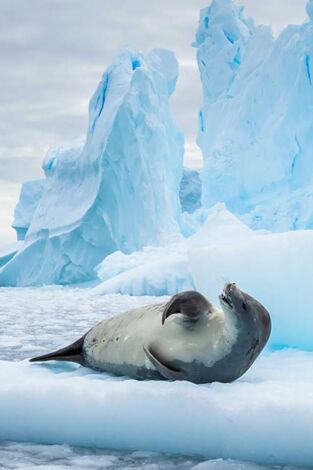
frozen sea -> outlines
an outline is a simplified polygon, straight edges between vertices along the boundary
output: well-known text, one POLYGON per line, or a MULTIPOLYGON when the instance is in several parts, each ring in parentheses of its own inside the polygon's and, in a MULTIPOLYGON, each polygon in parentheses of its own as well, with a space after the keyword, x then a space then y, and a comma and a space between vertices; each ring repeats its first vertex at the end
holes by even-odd
POLYGON ((265 468, 296 468, 297 463, 306 464, 301 468, 311 468, 313 416, 313 353, 292 350, 278 351, 264 354, 244 377, 234 384, 216 384, 201 386, 186 383, 140 382, 93 372, 75 365, 65 364, 31 365, 25 359, 66 344, 79 337, 98 321, 106 317, 137 306, 160 301, 159 297, 95 296, 89 288, 46 287, 42 288, 0 288, 0 468, 9 469, 25 468, 66 469, 117 469, 138 468, 143 469, 254 470, 265 468), (74 429, 69 423, 74 420, 74 429))

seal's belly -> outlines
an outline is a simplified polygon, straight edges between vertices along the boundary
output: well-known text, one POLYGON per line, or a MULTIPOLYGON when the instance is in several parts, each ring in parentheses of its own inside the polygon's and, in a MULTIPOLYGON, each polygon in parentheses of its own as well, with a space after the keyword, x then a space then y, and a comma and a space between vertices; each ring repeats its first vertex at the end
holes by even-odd
POLYGON ((147 358, 143 348, 149 342, 151 338, 156 337, 157 331, 161 325, 161 318, 164 307, 164 303, 134 310, 101 322, 87 334, 84 343, 84 355, 87 365, 99 370, 107 370, 115 372, 115 369, 119 369, 123 374, 123 366, 126 371, 130 367, 154 370, 153 366, 147 358))

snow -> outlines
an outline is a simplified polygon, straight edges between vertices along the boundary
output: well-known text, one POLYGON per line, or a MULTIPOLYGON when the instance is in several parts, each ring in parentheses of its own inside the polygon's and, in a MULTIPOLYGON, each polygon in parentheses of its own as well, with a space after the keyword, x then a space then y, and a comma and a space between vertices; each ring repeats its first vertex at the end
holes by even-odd
MULTIPOLYGON (((269 464, 310 465, 312 461, 313 386, 313 353, 291 350, 264 353, 240 380, 232 384, 216 384, 200 386, 184 382, 142 382, 97 373, 70 363, 29 364, 26 358, 65 344, 80 336, 100 319, 138 305, 156 302, 160 298, 117 296, 94 296, 92 289, 77 289, 57 287, 40 288, 1 288, 1 317, 0 372, 0 440, 27 441, 34 445, 2 443, 0 447, 0 463, 4 455, 20 452, 24 459, 34 459, 35 463, 63 464, 62 459, 75 467, 104 465, 111 460, 117 466, 117 458, 130 459, 156 465, 174 465, 175 461, 164 456, 147 454, 145 452, 167 452, 192 455, 175 464, 181 468, 209 468, 258 469, 257 465, 239 462, 248 461, 269 464), (124 453, 92 451, 93 447, 129 450, 124 453), (89 446, 89 450, 68 448, 69 445, 89 446), (40 444, 58 444, 52 447, 40 446, 40 444), (197 462, 193 454, 202 455, 197 462), (144 453, 133 453, 138 448, 144 453)), ((6 468, 15 468, 12 460, 6 468)))
MULTIPOLYGON (((216 459, 208 461, 202 461, 205 459, 198 457, 189 457, 151 452, 135 451, 136 452, 71 447, 66 445, 46 445, 15 443, 6 442, 0 445, 0 468, 16 470, 17 466, 28 469, 65 470, 72 468, 80 470, 84 469, 95 470, 101 470, 105 469, 114 470, 119 469, 128 470, 132 469, 155 470, 174 470, 178 468, 182 470, 260 470, 267 468, 279 470, 283 467, 277 466, 273 467, 263 466, 251 463, 220 459, 216 459)), ((293 470, 296 468, 284 466, 284 470, 293 470)))
MULTIPOLYGON (((231 211, 240 216, 253 228, 263 228, 276 231, 313 228, 313 167, 312 152, 313 138, 312 89, 313 25, 310 19, 302 25, 289 25, 274 41, 270 27, 255 27, 252 20, 245 17, 242 8, 236 6, 232 0, 214 0, 211 6, 202 10, 195 43, 199 68, 203 87, 203 105, 199 115, 198 142, 202 150, 204 159, 202 201, 206 208, 223 201, 231 211)), ((308 15, 312 18, 312 1, 307 6, 308 15)))
MULTIPOLYGON (((0 445, 0 468, 16 470, 17 466, 29 469, 68 470, 72 468, 76 470, 86 469, 93 470, 100 470, 107 469, 111 470, 120 469, 167 470, 173 470, 178 467, 183 470, 189 470, 195 466, 200 459, 195 458, 187 458, 179 456, 161 455, 157 453, 145 452, 134 452, 81 448, 70 447, 66 445, 47 445, 12 443, 8 442, 0 445)), ((229 467, 234 470, 237 467, 229 467)), ((246 470, 250 470, 248 466, 246 470)))
POLYGON ((90 102, 89 113, 90 120, 85 145, 81 149, 81 143, 50 150, 42 164, 46 175, 43 193, 28 230, 23 248, 0 272, 0 285, 24 286, 29 285, 82 282, 95 278, 94 268, 107 255, 117 250, 129 253, 149 244, 161 244, 174 234, 178 234, 181 210, 178 193, 182 175, 183 137, 171 118, 169 107, 169 98, 175 87, 178 71, 178 65, 173 52, 156 49, 145 55, 129 50, 122 52, 104 74, 90 102))

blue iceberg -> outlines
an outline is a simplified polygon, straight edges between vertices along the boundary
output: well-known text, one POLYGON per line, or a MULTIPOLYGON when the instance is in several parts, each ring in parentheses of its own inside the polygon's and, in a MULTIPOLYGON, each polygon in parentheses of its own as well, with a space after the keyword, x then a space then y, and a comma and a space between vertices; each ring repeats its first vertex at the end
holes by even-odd
POLYGON ((313 46, 312 1, 307 8, 309 19, 302 25, 291 25, 285 28, 277 39, 273 38, 270 27, 255 26, 252 20, 244 16, 243 9, 236 6, 232 0, 214 0, 211 6, 202 10, 195 43, 203 88, 203 106, 199 114, 198 142, 204 157, 202 202, 205 207, 210 207, 219 202, 225 202, 229 210, 238 215, 253 228, 263 228, 276 231, 313 228, 313 161, 312 157, 313 137, 313 115, 312 110, 313 88, 313 46))
MULTIPOLYGON (((25 242, 21 250, 0 270, 0 285, 22 286, 59 283, 63 284, 87 281, 96 277, 94 269, 109 253, 119 250, 127 254, 149 244, 158 245, 179 233, 181 208, 179 198, 179 187, 182 176, 183 136, 173 121, 169 109, 169 98, 174 90, 178 73, 178 65, 173 53, 165 50, 154 50, 146 55, 127 50, 120 54, 104 74, 90 102, 89 111, 89 126, 85 144, 54 149, 48 152, 43 164, 46 178, 42 187, 42 194, 24 211, 27 219, 24 224, 25 242)), ((25 198, 23 192, 20 204, 16 211, 16 218, 21 220, 20 208, 25 198)))
POLYGON ((39 180, 34 180, 25 182, 22 186, 19 200, 14 212, 14 220, 12 226, 16 231, 17 236, 17 240, 24 240, 31 223, 34 214, 43 194, 45 181, 43 178, 39 180))

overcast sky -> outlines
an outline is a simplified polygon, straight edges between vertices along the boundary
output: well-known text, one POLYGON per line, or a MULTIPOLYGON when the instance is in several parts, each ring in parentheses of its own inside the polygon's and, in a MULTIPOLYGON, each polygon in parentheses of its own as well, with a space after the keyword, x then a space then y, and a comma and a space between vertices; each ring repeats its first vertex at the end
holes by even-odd
MULTIPOLYGON (((80 136, 86 132, 88 115, 88 102, 104 70, 120 49, 125 46, 146 51, 155 47, 162 47, 174 50, 180 63, 180 76, 172 102, 173 114, 185 133, 187 162, 194 165, 201 161, 201 155, 195 144, 197 114, 201 101, 201 89, 195 57, 195 51, 191 46, 197 26, 200 8, 208 5, 210 0, 0 0, 0 178, 17 173, 21 179, 38 174, 35 169, 49 147, 67 142, 80 136)), ((288 23, 299 23, 305 19, 305 0, 244 0, 238 3, 245 5, 247 14, 253 16, 257 23, 272 24, 275 35, 288 23)))

